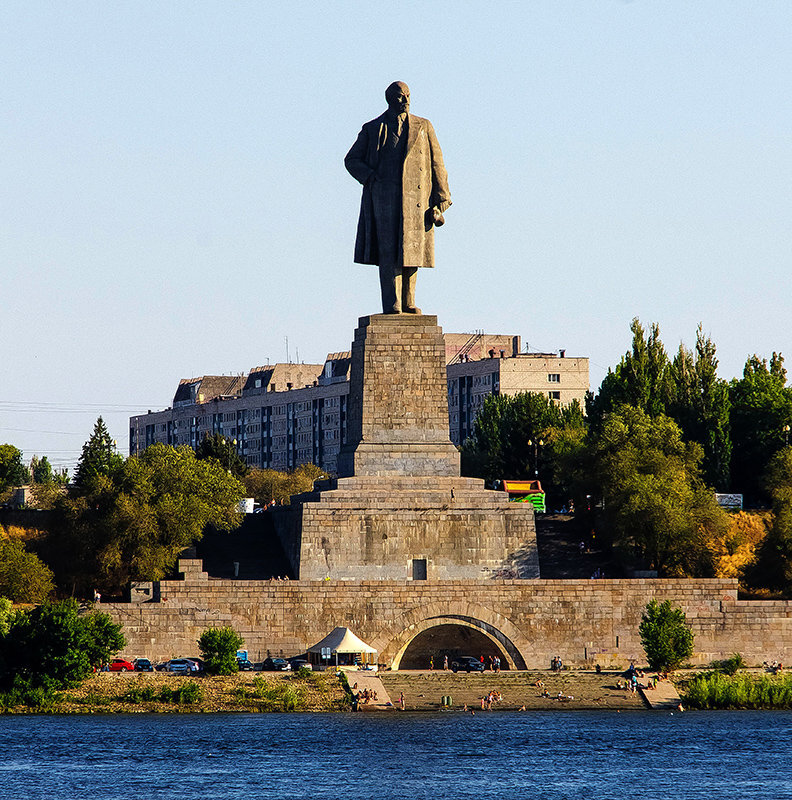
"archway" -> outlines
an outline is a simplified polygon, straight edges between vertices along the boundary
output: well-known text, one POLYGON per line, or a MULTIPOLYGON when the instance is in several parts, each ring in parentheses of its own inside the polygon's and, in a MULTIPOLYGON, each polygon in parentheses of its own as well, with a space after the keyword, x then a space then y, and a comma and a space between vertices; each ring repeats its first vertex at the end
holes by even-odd
POLYGON ((422 631, 412 638, 404 649, 399 660, 398 668, 403 670, 416 669, 428 669, 432 660, 435 669, 442 668, 446 656, 451 661, 454 657, 465 655, 479 657, 483 656, 486 663, 490 664, 490 659, 497 656, 500 660, 501 668, 508 669, 509 661, 507 654, 497 641, 480 629, 469 625, 450 621, 434 625, 422 631))

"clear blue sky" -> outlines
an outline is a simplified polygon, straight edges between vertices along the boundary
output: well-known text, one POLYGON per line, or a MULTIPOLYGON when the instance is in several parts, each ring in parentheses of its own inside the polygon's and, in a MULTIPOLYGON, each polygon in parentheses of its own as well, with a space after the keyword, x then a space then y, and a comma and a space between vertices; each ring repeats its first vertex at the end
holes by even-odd
POLYGON ((0 5, 0 198, 1 310, 0 441, 72 465, 100 412, 125 453, 129 414, 169 406, 179 379, 206 373, 237 373, 287 356, 315 362, 349 345, 358 316, 379 310, 376 269, 352 263, 360 190, 341 162, 362 124, 384 110, 384 88, 398 78, 412 87, 412 112, 432 119, 444 152, 454 204, 436 238, 437 268, 419 273, 418 302, 449 332, 519 333, 530 348, 590 356, 593 387, 629 346, 631 317, 658 322, 668 350, 693 342, 699 321, 717 344, 723 378, 739 375, 748 354, 790 353, 789 276, 792 239, 792 11, 789 2, 558 0, 489 3, 365 2, 6 2, 0 5))

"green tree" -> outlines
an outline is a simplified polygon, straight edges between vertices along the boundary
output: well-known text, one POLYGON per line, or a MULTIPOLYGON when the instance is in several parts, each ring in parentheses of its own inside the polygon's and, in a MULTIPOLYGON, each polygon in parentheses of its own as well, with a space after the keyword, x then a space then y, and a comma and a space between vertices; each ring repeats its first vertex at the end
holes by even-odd
POLYGON ((523 392, 512 396, 494 395, 487 397, 476 418, 473 433, 462 448, 462 471, 464 475, 492 480, 503 479, 531 479, 538 470, 542 481, 551 483, 550 456, 544 445, 533 448, 552 429, 583 429, 585 425, 581 407, 576 401, 563 406, 538 393, 523 392))
POLYGON ((69 472, 67 468, 63 468, 53 472, 53 479, 54 483, 60 486, 67 486, 70 481, 69 476, 69 472))
POLYGON ((662 414, 654 419, 640 409, 623 406, 619 411, 608 415, 591 445, 592 472, 596 477, 605 506, 605 518, 611 539, 623 553, 636 555, 638 560, 666 575, 712 575, 714 570, 710 541, 724 537, 729 522, 728 515, 717 506, 713 493, 702 481, 699 466, 702 456, 701 446, 694 442, 685 443, 675 422, 662 414))
POLYGON ((9 628, 11 619, 13 615, 12 604, 8 598, 0 597, 0 642, 5 634, 6 634, 9 628))
POLYGON ((772 503, 772 519, 769 532, 760 546, 756 564, 747 573, 746 578, 748 583, 753 586, 779 591, 789 594, 792 590, 792 447, 786 446, 776 453, 769 464, 765 477, 765 486, 772 503))
POLYGON ((7 631, 0 639, 0 687, 7 689, 14 687, 57 689, 76 686, 89 675, 91 671, 124 647, 125 641, 120 626, 112 622, 108 615, 95 612, 91 614, 80 614, 77 604, 73 600, 39 606, 28 612, 17 611, 12 617, 7 631))
POLYGON ((22 540, 17 538, 0 538, 0 595, 4 596, 16 603, 40 603, 52 593, 54 588, 52 571, 34 554, 27 551, 22 540))
POLYGON ((97 478, 111 476, 122 466, 124 460, 118 453, 101 416, 97 419, 92 435, 84 445, 82 449, 82 453, 75 471, 74 482, 76 486, 83 488, 97 478))
POLYGON ((47 560, 56 567, 56 574, 63 588, 86 595, 93 587, 110 594, 117 593, 131 580, 160 580, 173 567, 179 554, 200 539, 206 526, 210 525, 219 530, 230 530, 242 523, 237 504, 243 495, 243 486, 214 460, 197 460, 191 448, 154 444, 138 456, 129 457, 112 476, 95 476, 88 487, 63 498, 57 503, 47 560))
POLYGON ((29 482, 30 478, 29 472, 22 462, 22 451, 10 444, 2 444, 0 447, 0 492, 4 491, 8 488, 25 484, 29 482))
POLYGON ((682 343, 670 367, 670 399, 667 412, 679 425, 686 440, 700 442, 704 452, 702 468, 706 481, 720 491, 727 491, 730 487, 731 444, 729 387, 727 382, 717 377, 717 362, 715 345, 698 325, 695 351, 690 351, 682 343))
POLYGON ((592 425, 598 427, 608 413, 625 404, 641 409, 652 417, 665 412, 671 392, 670 363, 660 336, 659 327, 656 323, 651 324, 648 337, 638 319, 634 318, 631 324, 633 338, 631 351, 627 352, 613 371, 607 373, 596 396, 590 395, 587 401, 587 414, 592 425))
POLYGON ((51 465, 46 456, 39 459, 34 455, 31 465, 32 478, 35 484, 47 484, 53 482, 53 473, 51 465))
POLYGON ((205 669, 209 674, 228 675, 236 673, 239 669, 236 654, 245 640, 230 626, 217 628, 209 628, 203 631, 198 641, 201 657, 205 663, 205 669))
POLYGON ((675 607, 667 600, 659 604, 654 599, 646 605, 639 628, 640 637, 650 668, 656 670, 667 671, 675 669, 693 654, 693 635, 687 624, 686 617, 682 610, 675 607))
POLYGON ((199 460, 211 459, 215 461, 238 478, 244 477, 247 473, 249 468, 237 450, 235 440, 228 439, 216 433, 211 435, 206 434, 195 450, 196 456, 199 460))
POLYGON ((745 493, 747 502, 753 504, 766 504, 769 500, 763 478, 772 457, 785 443, 784 427, 792 424, 792 390, 786 386, 786 373, 783 356, 774 352, 769 363, 755 355, 749 358, 745 365, 742 378, 731 382, 729 392, 731 407, 731 434, 733 446, 732 483, 734 490, 745 493))
POLYGON ((312 491, 315 480, 329 477, 326 472, 314 464, 302 464, 290 472, 267 469, 251 469, 244 478, 247 495, 254 498, 256 502, 262 505, 266 505, 274 500, 278 503, 288 503, 290 496, 312 491))

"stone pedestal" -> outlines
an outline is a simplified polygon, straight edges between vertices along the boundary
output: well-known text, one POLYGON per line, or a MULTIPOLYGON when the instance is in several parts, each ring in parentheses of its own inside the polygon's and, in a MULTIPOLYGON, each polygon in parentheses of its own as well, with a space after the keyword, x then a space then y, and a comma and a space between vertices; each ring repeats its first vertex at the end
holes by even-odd
POLYGON ((529 505, 509 503, 505 493, 485 490, 483 480, 459 477, 459 453, 450 441, 444 340, 434 315, 374 315, 361 318, 353 341, 346 442, 339 457, 339 478, 318 486, 315 492, 291 498, 291 505, 270 512, 295 574, 300 580, 460 580, 502 578, 539 578, 539 570, 533 509, 529 505))
POLYGON ((352 344, 350 390, 348 403, 347 442, 339 455, 339 476, 459 476, 459 454, 449 438, 449 429, 444 339, 435 316, 402 314, 394 315, 379 314, 361 318, 352 344))

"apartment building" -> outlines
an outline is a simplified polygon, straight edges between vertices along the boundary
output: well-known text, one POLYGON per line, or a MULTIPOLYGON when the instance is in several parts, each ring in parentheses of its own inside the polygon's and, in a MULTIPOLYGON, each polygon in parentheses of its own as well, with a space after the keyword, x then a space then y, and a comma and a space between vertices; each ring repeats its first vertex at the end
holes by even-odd
MULTIPOLYGON (((237 450, 251 467, 291 469, 302 463, 313 462, 329 472, 336 472, 338 454, 346 439, 346 413, 349 384, 350 352, 329 353, 323 364, 282 363, 254 368, 245 376, 203 376, 181 380, 170 408, 130 417, 130 454, 138 454, 154 442, 195 447, 205 435, 218 434, 235 443, 237 450)), ((511 395, 524 391, 541 393, 565 405, 576 399, 582 403, 589 386, 588 358, 567 358, 565 353, 521 353, 520 336, 476 334, 445 334, 448 387, 450 439, 459 446, 472 431, 477 414, 489 394, 511 395)))

